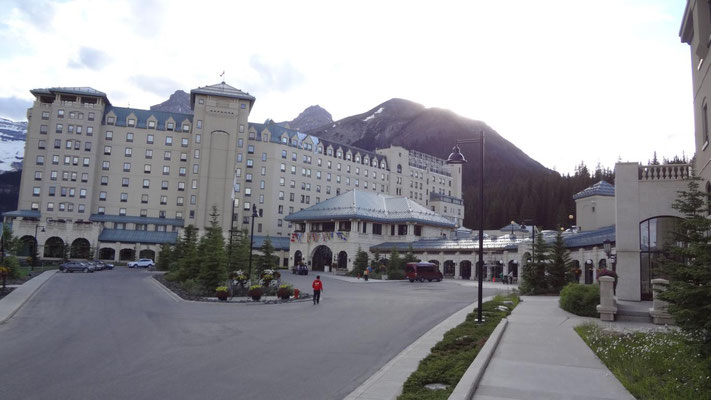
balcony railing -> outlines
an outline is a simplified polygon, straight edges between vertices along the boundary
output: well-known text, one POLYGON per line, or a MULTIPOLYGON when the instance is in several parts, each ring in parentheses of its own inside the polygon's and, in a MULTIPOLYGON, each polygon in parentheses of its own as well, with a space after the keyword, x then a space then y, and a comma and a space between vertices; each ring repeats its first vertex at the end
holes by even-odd
POLYGON ((638 172, 638 177, 640 181, 683 180, 688 179, 692 174, 692 168, 691 164, 668 164, 666 165, 654 165, 640 166, 638 172))

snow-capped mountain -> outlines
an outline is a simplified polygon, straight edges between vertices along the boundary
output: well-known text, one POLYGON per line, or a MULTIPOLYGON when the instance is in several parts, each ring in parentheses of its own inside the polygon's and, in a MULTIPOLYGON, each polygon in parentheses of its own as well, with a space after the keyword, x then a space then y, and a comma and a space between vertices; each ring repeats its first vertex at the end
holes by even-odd
POLYGON ((22 168, 22 161, 24 156, 24 152, 27 129, 27 121, 15 122, 0 117, 0 173, 8 171, 19 170, 22 168))

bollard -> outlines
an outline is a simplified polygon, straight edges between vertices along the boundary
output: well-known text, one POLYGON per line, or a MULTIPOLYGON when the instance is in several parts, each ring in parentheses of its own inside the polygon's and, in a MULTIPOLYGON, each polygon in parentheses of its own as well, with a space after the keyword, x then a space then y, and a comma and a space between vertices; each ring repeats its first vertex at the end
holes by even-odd
POLYGON ((299 297, 300 292, 299 289, 294 289, 294 295, 293 293, 294 299, 298 299, 299 297))
POLYGON ((616 302, 613 294, 614 290, 614 278, 609 276, 599 276, 600 296, 600 304, 596 307, 598 312, 600 315, 600 319, 604 321, 614 321, 617 311, 616 302))
POLYGON ((668 303, 658 298, 659 292, 665 291, 669 281, 667 280, 658 278, 651 281, 653 288, 653 307, 649 309, 649 312, 654 324, 666 325, 675 323, 672 317, 668 312, 668 303))

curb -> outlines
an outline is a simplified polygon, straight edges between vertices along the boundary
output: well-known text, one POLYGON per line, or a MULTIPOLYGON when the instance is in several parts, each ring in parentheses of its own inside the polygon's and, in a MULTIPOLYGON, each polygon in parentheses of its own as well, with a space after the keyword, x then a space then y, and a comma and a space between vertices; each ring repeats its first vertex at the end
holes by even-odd
POLYGON ((58 270, 52 270, 50 271, 46 271, 15 289, 0 301, 0 324, 4 324, 7 321, 30 299, 35 295, 38 291, 58 270))
MULTIPOLYGON (((464 307, 428 331, 403 350, 343 399, 352 400, 396 399, 402 392, 402 388, 407 378, 416 370, 421 360, 429 355, 431 348, 443 338, 445 333, 465 321, 467 315, 477 308, 478 300, 464 307), (395 382, 397 387, 395 392, 393 389, 395 382), (402 366, 405 362, 408 366, 402 366)), ((482 298, 482 303, 493 300, 494 295, 482 298)))
POLYGON ((466 371, 450 396, 448 400, 468 400, 472 399, 480 381, 495 351, 508 323, 508 318, 503 318, 494 330, 489 338, 475 359, 466 371))

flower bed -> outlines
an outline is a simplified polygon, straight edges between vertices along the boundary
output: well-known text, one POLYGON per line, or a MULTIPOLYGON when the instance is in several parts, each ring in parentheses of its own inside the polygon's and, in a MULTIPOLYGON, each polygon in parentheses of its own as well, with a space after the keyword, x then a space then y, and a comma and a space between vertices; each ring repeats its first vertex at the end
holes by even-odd
POLYGON ((701 353, 698 338, 680 331, 662 332, 608 332, 593 324, 587 324, 575 328, 578 333, 593 351, 635 398, 642 399, 711 399, 711 361, 701 353))
POLYGON ((445 334, 443 339, 432 348, 430 354, 420 362, 418 368, 405 382, 402 395, 398 396, 398 400, 440 399, 447 399, 454 389, 459 381, 476 357, 490 335, 502 319, 509 315, 511 311, 519 302, 519 296, 511 294, 506 296, 498 296, 493 300, 483 304, 482 312, 485 323, 481 324, 476 323, 476 311, 468 314, 465 321, 445 334), (428 389, 425 385, 440 384, 446 385, 446 389, 436 390, 428 389), (509 311, 502 311, 502 306, 509 311))

